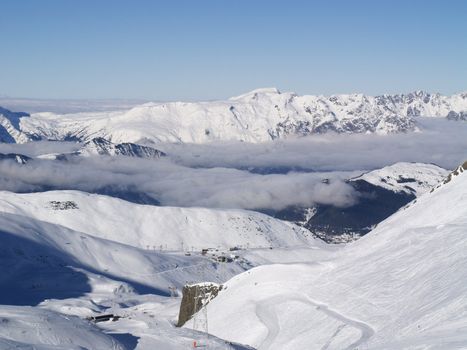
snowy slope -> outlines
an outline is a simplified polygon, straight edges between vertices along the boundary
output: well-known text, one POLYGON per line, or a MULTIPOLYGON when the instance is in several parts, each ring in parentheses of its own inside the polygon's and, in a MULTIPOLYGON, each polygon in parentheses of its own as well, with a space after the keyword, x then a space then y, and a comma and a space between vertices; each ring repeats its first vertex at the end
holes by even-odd
MULTIPOLYGON (((222 101, 187 103, 183 102, 163 103, 147 103, 125 111, 105 112, 92 112, 69 114, 37 113, 30 116, 21 118, 19 124, 12 129, 7 124, 7 129, 15 142, 24 142, 23 138, 12 134, 28 135, 29 138, 42 138, 56 140, 75 140, 88 141, 99 136, 115 143, 185 142, 200 143, 218 140, 240 140, 248 142, 259 142, 292 136, 299 136, 330 131, 340 133, 378 133, 382 134, 413 131, 417 129, 414 117, 421 116, 447 117, 454 120, 463 120, 467 109, 467 94, 448 96, 417 91, 406 95, 385 95, 373 97, 360 94, 326 96, 300 96, 290 92, 280 93, 276 88, 255 90, 243 95, 222 101)), ((9 118, 4 118, 6 124, 9 118)))
MULTIPOLYGON (((235 263, 219 264, 199 255, 186 256, 182 253, 172 253, 146 250, 89 235, 25 216, 0 212, 0 299, 0 349, 18 348, 25 349, 123 349, 114 338, 124 341, 127 349, 147 350, 156 348, 169 349, 186 349, 194 338, 193 332, 176 329, 170 321, 176 317, 177 298, 168 298, 170 286, 180 290, 187 281, 199 282, 207 280, 221 283, 242 271, 242 267, 235 263), (87 322, 68 315, 83 317, 110 312, 124 317, 108 331, 116 334, 112 339, 87 322)), ((228 345, 214 339, 212 343, 220 345, 212 348, 230 349, 228 345)))
POLYGON ((32 307, 15 307, 0 305, 0 349, 48 350, 67 349, 71 350, 94 349, 104 349, 121 350, 126 349, 111 337, 101 332, 90 324, 76 317, 62 315, 54 312, 32 307))
POLYGON ((0 258, 2 273, 0 277, 0 304, 25 305, 35 305, 47 299, 58 299, 77 298, 88 293, 113 294, 117 291, 149 293, 160 295, 170 295, 167 286, 174 285, 180 288, 188 280, 209 280, 222 282, 224 278, 232 276, 243 270, 233 264, 219 269, 208 260, 199 256, 186 257, 182 254, 146 250, 89 235, 52 224, 18 215, 1 213, 0 218, 0 244, 2 251, 0 258))
POLYGON ((147 205, 139 205, 111 197, 75 191, 53 191, 40 193, 18 194, 0 191, 0 212, 18 214, 51 223, 58 224, 73 230, 140 248, 154 247, 169 250, 194 249, 198 250, 209 247, 218 247, 227 248, 236 246, 267 247, 314 245, 316 241, 311 237, 310 232, 295 225, 275 219, 259 213, 242 210, 223 210, 198 208, 159 207, 147 205))
MULTIPOLYGON (((198 334, 189 330, 173 327, 177 316, 179 298, 169 298, 169 287, 180 289, 187 282, 212 281, 220 284, 245 270, 239 263, 217 263, 199 254, 186 255, 181 252, 168 252, 167 249, 191 248, 188 243, 201 241, 206 246, 262 245, 271 246, 300 244, 302 248, 320 246, 306 232, 286 223, 258 214, 245 211, 222 211, 199 209, 161 208, 137 205, 109 197, 70 191, 57 191, 22 195, 0 191, 0 267, 0 306, 0 318, 0 348, 20 347, 26 349, 122 349, 116 339, 129 349, 147 350, 156 348, 177 350, 191 347, 198 334), (71 315, 82 317, 109 312, 124 317, 117 322, 99 323, 99 329, 71 315), (113 337, 101 334, 102 328, 113 337), (163 251, 159 251, 159 243, 164 245, 163 251)), ((211 349, 247 349, 238 345, 232 346, 212 337, 210 344, 211 349)))
POLYGON ((448 171, 433 164, 417 163, 410 163, 400 162, 380 169, 374 170, 352 179, 352 181, 363 180, 371 184, 396 192, 404 192, 408 194, 413 194, 417 197, 435 187, 442 179, 448 175, 448 171))
POLYGON ((210 330, 215 335, 249 344, 258 349, 461 349, 467 348, 467 257, 465 228, 467 224, 467 172, 458 169, 457 175, 431 192, 424 195, 383 222, 367 236, 343 249, 337 257, 324 259, 318 257, 313 263, 261 266, 235 277, 226 284, 226 288, 208 306, 210 330))

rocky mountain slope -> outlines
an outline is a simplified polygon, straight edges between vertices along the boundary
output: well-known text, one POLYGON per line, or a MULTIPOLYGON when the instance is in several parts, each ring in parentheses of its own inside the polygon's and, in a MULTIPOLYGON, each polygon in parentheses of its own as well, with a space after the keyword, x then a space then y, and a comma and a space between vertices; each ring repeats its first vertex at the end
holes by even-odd
POLYGON ((89 141, 94 138, 103 138, 115 143, 142 143, 173 142, 202 143, 219 140, 229 141, 261 142, 281 138, 329 132, 344 133, 373 133, 384 134, 402 132, 409 132, 417 130, 416 117, 421 116, 448 118, 452 120, 464 120, 467 109, 467 94, 445 96, 418 91, 404 95, 384 95, 373 97, 360 94, 324 96, 300 96, 290 92, 281 93, 276 89, 258 89, 237 97, 222 101, 200 102, 147 103, 125 111, 105 112, 93 112, 69 114, 39 113, 19 116, 5 110, 0 111, 0 123, 4 142, 23 142, 34 139, 73 140, 89 141))
POLYGON ((148 146, 144 146, 132 143, 125 143, 115 144, 103 138, 94 138, 84 144, 83 148, 77 152, 81 155, 102 155, 113 156, 117 155, 122 156, 126 156, 144 158, 159 158, 167 155, 163 152, 148 146))
POLYGON ((82 146, 77 151, 70 153, 62 153, 41 155, 40 158, 45 159, 67 160, 71 157, 78 156, 121 156, 158 159, 167 155, 163 152, 152 147, 131 143, 123 143, 115 144, 103 138, 99 137, 98 138, 94 138, 82 144, 82 146))
POLYGON ((4 108, 0 107, 0 142, 11 143, 22 143, 30 141, 34 139, 33 137, 27 135, 21 131, 20 123, 20 119, 29 117, 29 114, 20 112, 13 112, 4 108))

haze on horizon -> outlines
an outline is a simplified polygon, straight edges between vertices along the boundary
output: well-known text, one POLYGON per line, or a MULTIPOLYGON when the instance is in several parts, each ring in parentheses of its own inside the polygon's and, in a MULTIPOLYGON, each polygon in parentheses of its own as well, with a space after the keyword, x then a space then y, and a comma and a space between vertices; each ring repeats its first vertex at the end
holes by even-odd
POLYGON ((217 1, 213 0, 199 1, 179 0, 167 2, 142 0, 138 1, 89 1, 69 2, 54 0, 36 2, 5 0, 0 3, 0 40, 4 54, 0 56, 1 73, 0 96, 51 99, 95 99, 118 98, 162 101, 181 100, 208 100, 228 98, 256 88, 274 86, 283 91, 294 91, 300 94, 364 93, 374 95, 385 93, 403 93, 420 89, 448 94, 465 91, 467 78, 467 52, 465 22, 467 2, 461 0, 443 1, 427 0, 379 2, 366 0, 325 2, 319 1, 217 1))

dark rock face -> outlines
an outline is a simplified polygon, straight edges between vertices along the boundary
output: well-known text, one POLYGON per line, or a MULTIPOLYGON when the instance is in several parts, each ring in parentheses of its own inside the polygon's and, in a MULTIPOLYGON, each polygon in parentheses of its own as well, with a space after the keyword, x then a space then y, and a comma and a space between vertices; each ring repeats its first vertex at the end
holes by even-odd
POLYGON ((183 291, 183 295, 178 318, 177 327, 181 327, 197 312, 205 305, 211 300, 217 296, 219 292, 222 288, 222 286, 214 283, 202 283, 198 284, 189 284, 184 286, 183 291))

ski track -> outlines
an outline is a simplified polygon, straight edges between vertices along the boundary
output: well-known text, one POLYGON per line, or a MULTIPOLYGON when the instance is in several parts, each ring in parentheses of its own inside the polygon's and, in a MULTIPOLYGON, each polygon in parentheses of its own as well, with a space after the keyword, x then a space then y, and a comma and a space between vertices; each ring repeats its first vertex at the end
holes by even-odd
POLYGON ((256 310, 256 314, 260 321, 265 325, 268 330, 268 333, 266 337, 258 348, 258 350, 265 350, 270 348, 280 331, 279 321, 276 313, 273 308, 282 303, 289 301, 295 301, 314 306, 318 310, 335 319, 343 323, 336 331, 325 345, 320 350, 324 350, 328 349, 334 337, 346 326, 352 327, 358 329, 361 333, 360 338, 342 350, 353 350, 366 343, 375 333, 374 329, 369 325, 361 321, 349 318, 345 316, 337 311, 330 309, 327 305, 314 300, 305 295, 297 294, 295 295, 281 295, 270 298, 257 305, 256 310))
POLYGON ((256 308, 256 313, 261 322, 265 325, 268 330, 267 336, 258 348, 258 350, 267 349, 272 345, 280 330, 279 322, 277 316, 277 314, 273 311, 273 307, 279 303, 277 302, 283 301, 283 299, 279 297, 269 299, 263 303, 258 304, 256 308))

